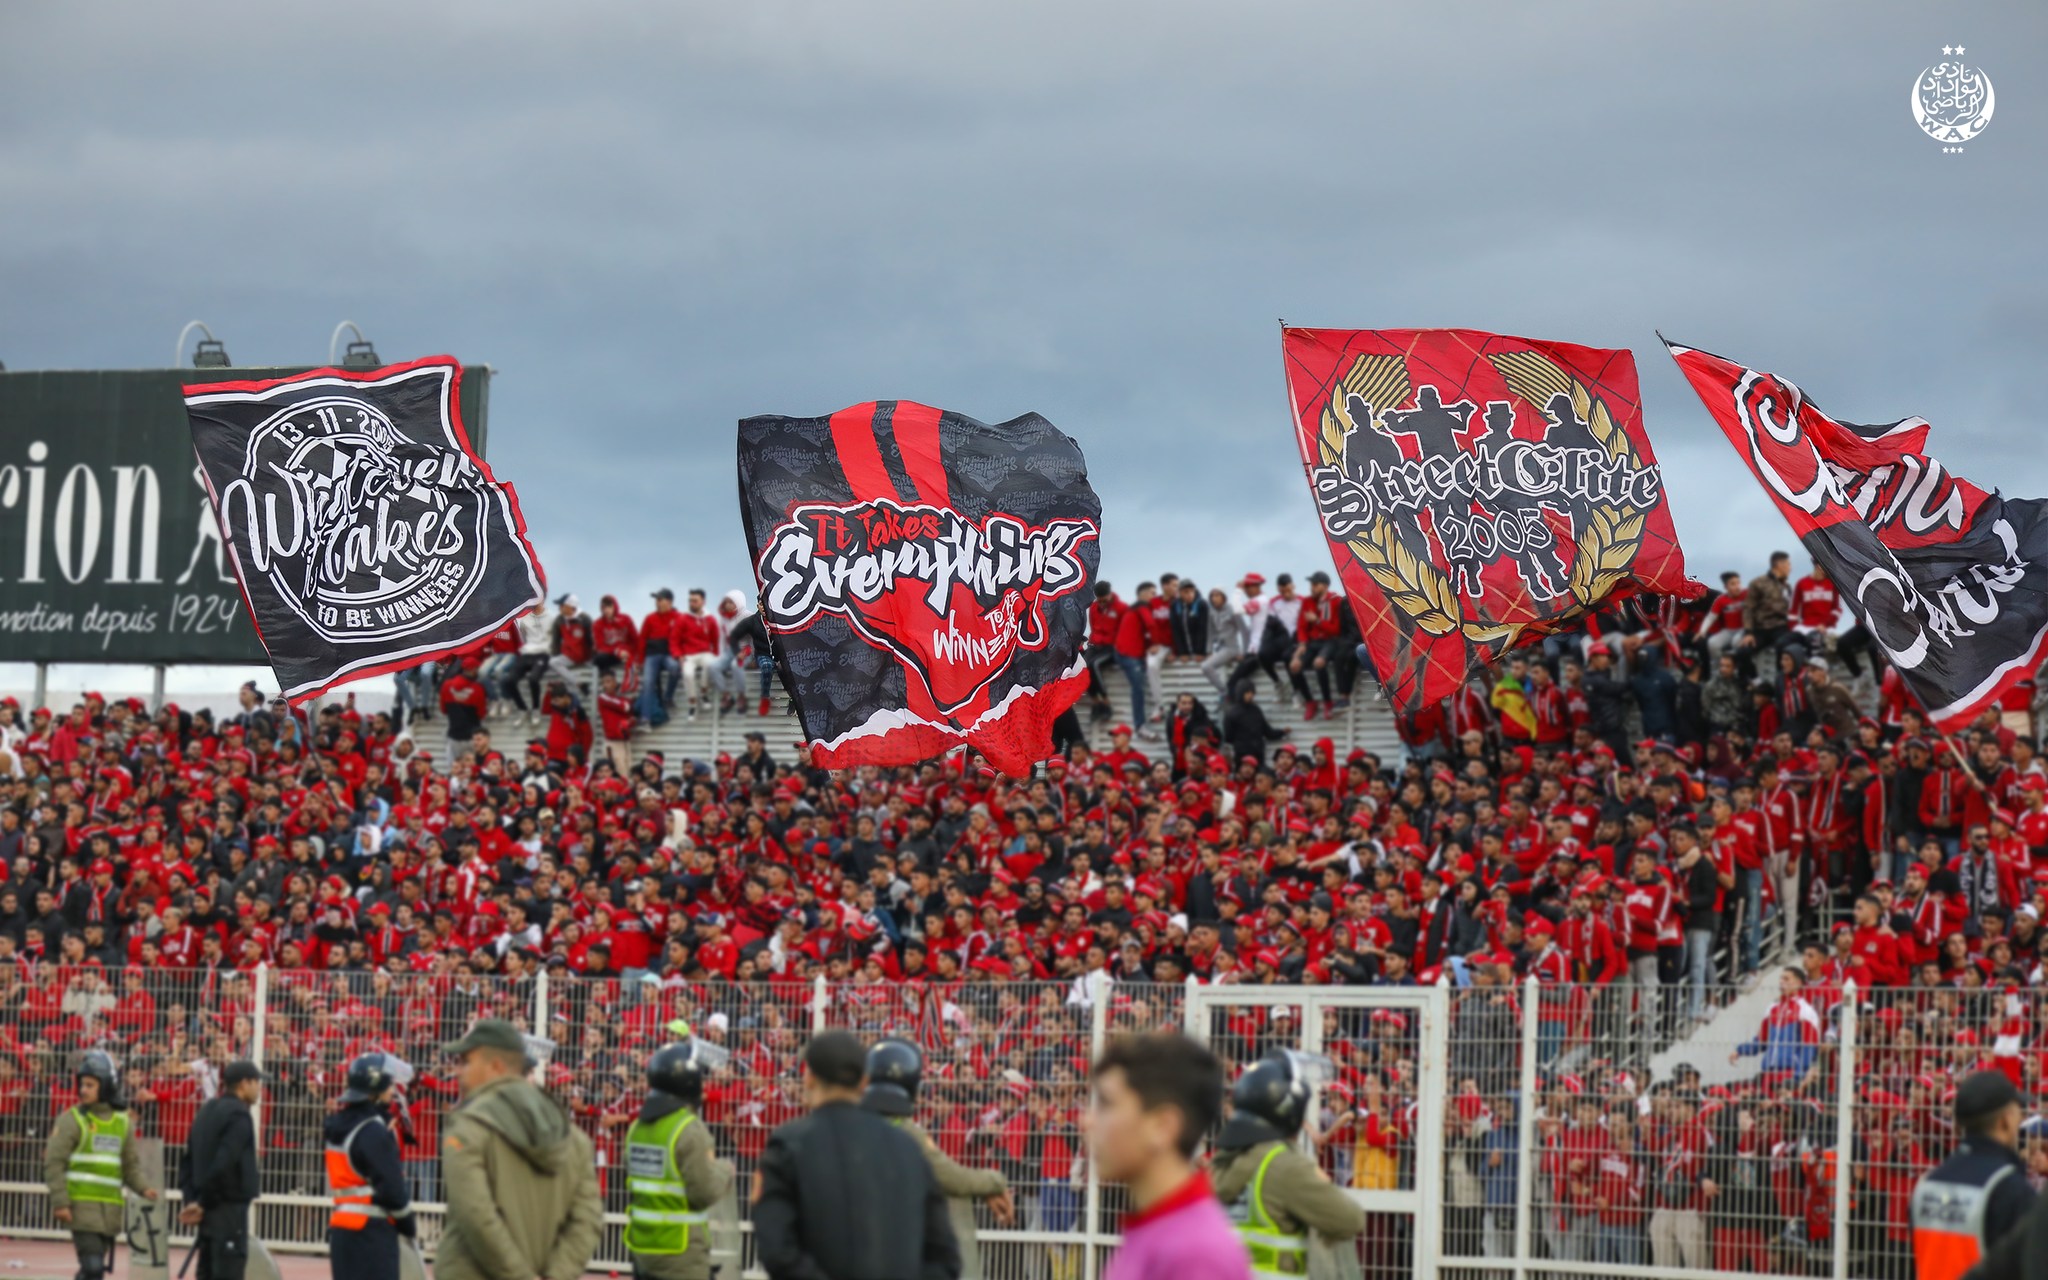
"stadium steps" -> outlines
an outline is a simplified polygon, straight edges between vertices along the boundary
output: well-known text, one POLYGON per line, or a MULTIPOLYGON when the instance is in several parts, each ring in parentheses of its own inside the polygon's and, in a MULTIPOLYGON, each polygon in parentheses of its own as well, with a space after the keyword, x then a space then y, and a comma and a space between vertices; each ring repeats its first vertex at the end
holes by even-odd
MULTIPOLYGON (((1736 998, 1715 1008, 1686 1035, 1652 1056, 1652 1079, 1670 1079, 1672 1070, 1678 1063, 1688 1063, 1699 1070, 1703 1086, 1727 1085, 1755 1078, 1761 1071, 1761 1058, 1751 1057, 1730 1065, 1727 1057, 1737 1046, 1755 1038, 1778 997, 1777 964, 1765 963, 1757 974, 1748 977, 1736 998)), ((1686 999, 1687 987, 1667 991, 1667 997, 1686 999)))
MULTIPOLYGON (((693 720, 679 713, 658 729, 641 728, 631 740, 630 755, 636 761, 649 750, 660 750, 672 768, 682 760, 710 761, 722 752, 741 753, 746 733, 762 731, 770 754, 783 761, 793 761, 793 747, 803 736, 796 717, 788 713, 779 683, 767 717, 752 714, 758 703, 749 698, 742 714, 719 714, 715 708, 703 711, 693 720)), ((1354 749, 1370 750, 1391 767, 1405 755, 1388 704, 1379 699, 1377 686, 1361 677, 1350 710, 1334 719, 1304 720, 1299 705, 1275 701, 1270 682, 1260 676, 1259 701, 1275 727, 1292 730, 1288 742, 1305 751, 1318 737, 1333 737, 1340 761, 1354 749)), ((1161 694, 1169 705, 1183 692, 1195 693, 1221 726, 1221 697, 1193 663, 1168 665, 1160 675, 1161 694)), ((1109 726, 1127 717, 1130 704, 1128 687, 1120 673, 1112 673, 1106 680, 1115 718, 1100 725, 1088 725, 1086 701, 1076 707, 1094 748, 1110 747, 1109 726)), ((516 713, 494 715, 486 722, 500 747, 520 743, 533 736, 516 713)), ((1158 754, 1159 743, 1140 741, 1134 744, 1149 756, 1158 754)), ((749 692, 758 688, 750 677, 749 692)))

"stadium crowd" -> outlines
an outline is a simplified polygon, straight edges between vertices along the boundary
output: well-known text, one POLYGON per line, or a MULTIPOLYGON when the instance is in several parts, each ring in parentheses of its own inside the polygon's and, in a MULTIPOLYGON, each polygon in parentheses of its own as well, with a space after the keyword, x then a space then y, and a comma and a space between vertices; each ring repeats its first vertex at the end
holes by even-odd
MULTIPOLYGON (((269 1113, 281 1190, 315 1184, 319 1109, 351 1052, 385 1046, 423 1066, 409 1103, 415 1176, 432 1199, 435 1115, 452 1093, 436 1048, 486 1011, 530 1021, 536 975, 548 972, 552 1079, 608 1149, 637 1103, 639 1059, 681 1020, 734 1051, 707 1118, 742 1157, 787 1113, 817 978, 827 981, 830 1020, 919 1036, 940 1065, 934 1129, 958 1158, 1009 1168, 1045 1230, 1075 1226, 1088 1005, 1105 975, 1118 1028, 1177 1023, 1184 982, 1455 985, 1446 1205, 1459 1253, 1496 1255, 1513 1232, 1515 1069, 1522 983, 1540 984, 1542 1247, 1587 1261, 1787 1260, 1832 1229, 1834 1039, 1848 982, 1862 1011, 1855 1232, 1873 1257, 1903 1240, 1911 1179, 1947 1151, 1940 1102, 1963 1072, 1988 1064, 2038 1094, 2048 1042, 2041 978, 2048 947, 2048 767, 2036 755, 2031 680, 1960 736, 1938 736, 1818 572, 1796 580, 1783 554, 1699 603, 1631 600, 1512 658, 1445 704, 1400 722, 1406 760, 1290 740, 1264 707, 1294 701, 1307 721, 1341 715, 1372 666, 1326 573, 1205 590, 1169 575, 1123 598, 1103 583, 1090 610, 1088 717, 1113 719, 1112 671, 1126 679, 1131 717, 1097 750, 1068 716, 1060 754, 1028 781, 1004 780, 966 754, 903 769, 816 770, 800 744, 769 740, 773 659, 744 593, 662 592, 637 622, 607 595, 593 617, 566 595, 459 659, 401 674, 390 712, 331 702, 302 718, 248 685, 235 715, 88 697, 60 713, 0 701, 0 1125, 14 1152, 41 1138, 77 1050, 113 1047, 162 1136, 175 1140, 220 1062, 251 1047, 254 971, 269 966, 268 1045, 286 1100, 269 1113), (1773 1014, 1739 1050, 1762 1064, 1748 1083, 1707 1089, 1695 1073, 1652 1081, 1649 1057, 1713 1016, 1724 988, 1782 963, 1794 922, 1800 949, 1773 1014), (635 747, 635 734, 676 714, 753 717, 743 752, 685 761, 635 747), (1157 696, 1167 663, 1198 664, 1218 699, 1157 696), (525 740, 493 737, 509 708, 525 740)), ((1339 1076, 1320 1137, 1332 1174, 1363 1188, 1412 1180, 1413 1031, 1390 1012, 1332 1026, 1339 1076)), ((1232 1022, 1240 1060, 1292 1032, 1278 1009, 1232 1022)), ((1390 1259, 1404 1247, 1395 1224, 1367 1242, 1390 1259)))

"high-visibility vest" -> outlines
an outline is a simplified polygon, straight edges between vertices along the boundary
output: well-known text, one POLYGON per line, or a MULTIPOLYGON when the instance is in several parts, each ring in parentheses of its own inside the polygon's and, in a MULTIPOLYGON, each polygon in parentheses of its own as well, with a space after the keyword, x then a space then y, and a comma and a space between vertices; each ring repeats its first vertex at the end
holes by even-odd
POLYGON ((2015 1169, 2009 1165, 1998 1169, 1982 1187, 1936 1179, 1931 1175, 1921 1178, 1910 1201, 1917 1280, 1958 1280, 1983 1257, 1983 1232, 1993 1192, 2015 1169))
POLYGON ((372 1192, 367 1179, 355 1169, 350 1158, 353 1141, 366 1125, 381 1122, 371 1117, 358 1124, 339 1144, 329 1143, 325 1146, 325 1165, 329 1199, 334 1207, 329 1220, 330 1227, 346 1230, 362 1230, 373 1220, 389 1217, 384 1209, 372 1203, 372 1192))
POLYGON ((692 1226, 707 1222, 707 1214, 691 1210, 687 1190, 674 1161, 674 1146, 680 1135, 697 1117, 687 1109, 679 1109, 652 1123, 635 1119, 628 1132, 626 1149, 629 1198, 625 1242, 629 1252, 647 1255, 675 1255, 688 1251, 692 1226))
POLYGON ((1290 1235, 1281 1232, 1266 1209, 1263 1200, 1263 1182, 1271 1165, 1287 1147, 1276 1143, 1262 1159, 1252 1180, 1230 1209, 1230 1217, 1249 1254, 1253 1275, 1268 1280, 1300 1280, 1308 1270, 1308 1240, 1306 1234, 1290 1235))
POLYGON ((82 1105, 71 1111, 79 1128, 79 1139, 67 1163, 67 1194, 72 1201, 118 1205, 123 1203, 122 1152, 129 1135, 129 1116, 125 1111, 114 1111, 103 1118, 96 1117, 82 1105))

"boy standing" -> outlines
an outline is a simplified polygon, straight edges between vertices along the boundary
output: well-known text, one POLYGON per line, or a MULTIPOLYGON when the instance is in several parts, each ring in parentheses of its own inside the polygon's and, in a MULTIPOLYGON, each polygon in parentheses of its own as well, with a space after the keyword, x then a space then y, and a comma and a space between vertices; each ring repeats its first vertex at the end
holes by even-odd
POLYGON ((1197 1146, 1219 1117, 1223 1085, 1221 1065, 1209 1051, 1178 1033, 1159 1033, 1115 1041, 1093 1068, 1094 1098, 1087 1118, 1088 1136, 1103 1180, 1128 1186, 1133 1207, 1123 1224, 1124 1243, 1110 1263, 1104 1280, 1250 1280, 1251 1268, 1245 1248, 1204 1174, 1193 1164, 1197 1146))

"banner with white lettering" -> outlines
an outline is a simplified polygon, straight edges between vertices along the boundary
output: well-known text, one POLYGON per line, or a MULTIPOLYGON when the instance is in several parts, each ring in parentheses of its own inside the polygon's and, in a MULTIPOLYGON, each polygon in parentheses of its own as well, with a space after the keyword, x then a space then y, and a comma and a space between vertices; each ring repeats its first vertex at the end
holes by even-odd
MULTIPOLYGON (((307 371, 302 367, 0 371, 0 662, 261 663, 266 659, 238 591, 197 466, 182 391, 190 383, 280 378, 307 371)), ((483 455, 490 369, 471 364, 460 387, 465 430, 483 455)))
POLYGON ((1668 340, 1669 351, 1728 438, 1941 730, 1954 730, 1976 717, 2040 664, 2048 626, 2048 501, 2006 498, 1973 485, 1924 453, 1930 423, 1917 417, 1877 426, 1844 423, 1826 416, 1795 384, 1668 340))
POLYGON ((777 673, 796 704, 816 764, 825 767, 920 762, 965 743, 1015 777, 1052 754, 1051 722, 1083 695, 1088 677, 1081 655, 1098 558, 1099 506, 1078 444, 1035 413, 994 425, 905 400, 865 403, 822 418, 753 417, 738 424, 741 507, 777 673))
POLYGON ((1655 455, 1642 425, 1636 372, 1631 353, 1461 329, 1353 330, 1285 328, 1283 352, 1298 444, 1324 532, 1365 642, 1396 710, 1412 715, 1449 698, 1475 673, 1510 650, 1581 623, 1589 614, 1639 593, 1689 597, 1703 590, 1687 578, 1655 455))
POLYGON ((459 403, 460 366, 447 356, 365 371, 322 369, 277 380, 194 384, 185 388, 186 408, 202 476, 247 607, 286 697, 296 705, 338 684, 417 665, 479 641, 544 599, 543 576, 510 485, 497 481, 464 434, 459 403))

